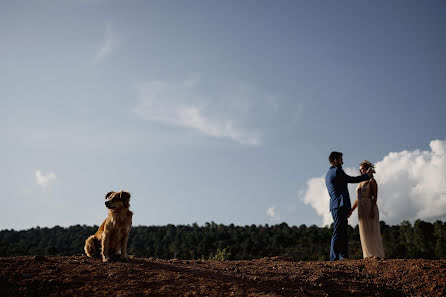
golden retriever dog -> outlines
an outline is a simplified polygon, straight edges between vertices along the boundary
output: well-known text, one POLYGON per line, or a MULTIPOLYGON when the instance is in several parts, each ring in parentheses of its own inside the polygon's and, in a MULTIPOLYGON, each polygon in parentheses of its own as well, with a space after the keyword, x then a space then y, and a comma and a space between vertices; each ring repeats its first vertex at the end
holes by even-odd
POLYGON ((119 258, 122 260, 128 260, 129 257, 127 253, 127 243, 132 223, 132 217, 133 213, 129 210, 130 204, 130 193, 125 191, 115 192, 111 191, 104 196, 106 200, 105 204, 108 209, 108 216, 99 228, 97 232, 86 240, 84 248, 86 255, 92 258, 98 258, 102 257, 102 262, 108 262, 112 258, 119 258))

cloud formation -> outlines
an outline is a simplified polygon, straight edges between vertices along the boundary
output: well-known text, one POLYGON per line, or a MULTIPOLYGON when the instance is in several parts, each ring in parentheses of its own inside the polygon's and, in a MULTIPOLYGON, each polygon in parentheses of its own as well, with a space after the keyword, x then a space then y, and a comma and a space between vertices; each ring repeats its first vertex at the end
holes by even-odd
POLYGON ((186 80, 178 84, 173 84, 160 81, 153 81, 139 86, 139 103, 137 107, 133 109, 134 112, 144 118, 151 121, 169 125, 192 129, 210 137, 232 140, 244 145, 257 146, 261 144, 260 138, 256 133, 246 130, 241 127, 237 118, 240 114, 232 113, 223 103, 219 103, 207 96, 201 95, 198 86, 200 81, 196 79, 186 80))
POLYGON ((48 174, 42 174, 40 170, 36 170, 35 173, 36 181, 40 186, 45 187, 52 181, 56 179, 56 175, 53 173, 52 172, 48 174))
MULTIPOLYGON (((376 173, 375 178, 378 184, 378 206, 380 210, 380 219, 389 224, 399 224, 404 220, 413 221, 417 219, 432 221, 437 219, 446 220, 446 141, 434 140, 429 143, 431 150, 425 151, 417 150, 413 151, 391 152, 380 161, 375 163, 376 173)), ((326 189, 324 176, 309 179, 304 190, 300 191, 299 197, 304 203, 313 207, 318 215, 321 216, 323 225, 331 225, 332 219, 329 210, 329 196, 326 189)), ((353 203, 356 198, 355 185, 349 186, 350 194, 353 203)), ((357 223, 357 211, 352 215, 353 219, 348 222, 353 225, 357 223)), ((357 170, 352 168, 344 170, 351 175, 355 175, 357 170)))
POLYGON ((279 214, 276 210, 276 208, 277 207, 273 206, 269 208, 268 208, 266 212, 266 213, 269 218, 271 222, 277 222, 281 219, 279 214))
POLYGON ((98 52, 96 53, 95 60, 96 63, 104 59, 112 50, 115 45, 115 38, 113 33, 111 24, 107 24, 104 39, 98 52))

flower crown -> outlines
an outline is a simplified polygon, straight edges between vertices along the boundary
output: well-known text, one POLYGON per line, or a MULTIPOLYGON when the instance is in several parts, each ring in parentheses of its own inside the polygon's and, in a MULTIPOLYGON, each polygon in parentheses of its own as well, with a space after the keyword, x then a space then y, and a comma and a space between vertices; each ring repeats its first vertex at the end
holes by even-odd
POLYGON ((364 160, 364 161, 360 163, 360 167, 361 165, 365 167, 374 169, 375 168, 374 164, 373 164, 369 161, 368 160, 364 160))

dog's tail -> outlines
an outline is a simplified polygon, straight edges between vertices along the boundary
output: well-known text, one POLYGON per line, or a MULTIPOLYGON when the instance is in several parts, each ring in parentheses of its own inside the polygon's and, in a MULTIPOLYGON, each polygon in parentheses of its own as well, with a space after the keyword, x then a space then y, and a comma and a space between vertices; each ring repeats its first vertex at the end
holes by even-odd
POLYGON ((84 250, 86 254, 86 255, 92 258, 100 258, 100 248, 101 248, 99 240, 93 235, 92 234, 85 242, 84 250))

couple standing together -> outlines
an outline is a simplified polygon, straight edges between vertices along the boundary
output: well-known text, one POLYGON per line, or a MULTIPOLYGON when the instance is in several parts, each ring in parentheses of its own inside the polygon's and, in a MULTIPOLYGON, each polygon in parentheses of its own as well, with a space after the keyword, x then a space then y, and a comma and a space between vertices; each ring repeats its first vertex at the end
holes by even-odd
POLYGON ((354 177, 347 175, 342 168, 343 162, 343 154, 339 152, 332 152, 329 157, 330 166, 325 179, 327 188, 330 198, 330 209, 333 219, 333 232, 330 251, 330 260, 334 261, 348 258, 348 219, 357 206, 358 210, 358 220, 362 250, 364 258, 374 256, 384 258, 384 253, 380 231, 379 220, 379 212, 376 204, 377 200, 377 183, 373 177, 374 169, 374 165, 368 161, 363 161, 359 168, 361 175, 354 177), (357 198, 352 208, 347 183, 360 183, 357 188, 357 198))

